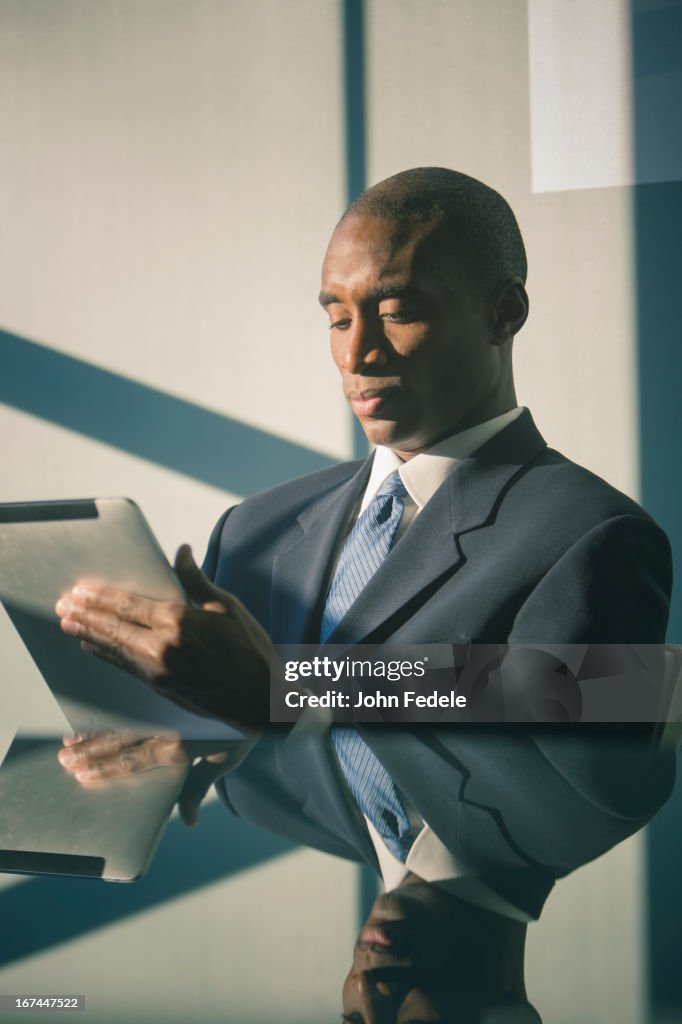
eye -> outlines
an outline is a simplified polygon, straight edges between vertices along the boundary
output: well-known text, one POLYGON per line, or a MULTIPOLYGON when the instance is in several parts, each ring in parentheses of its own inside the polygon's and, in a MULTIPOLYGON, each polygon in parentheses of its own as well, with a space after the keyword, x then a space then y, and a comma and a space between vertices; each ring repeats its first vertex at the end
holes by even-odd
POLYGON ((326 311, 329 317, 329 330, 345 330, 350 326, 352 319, 348 314, 348 309, 341 302, 336 302, 327 304, 326 311))
POLYGON ((411 322, 417 319, 417 317, 413 311, 409 310, 402 310, 400 311, 381 314, 381 319, 391 321, 389 322, 406 323, 411 322))
POLYGON ((419 321, 424 319, 424 310, 419 306, 413 303, 409 304, 404 303, 400 304, 394 302, 390 305, 380 308, 379 315, 382 320, 394 323, 410 323, 419 321))

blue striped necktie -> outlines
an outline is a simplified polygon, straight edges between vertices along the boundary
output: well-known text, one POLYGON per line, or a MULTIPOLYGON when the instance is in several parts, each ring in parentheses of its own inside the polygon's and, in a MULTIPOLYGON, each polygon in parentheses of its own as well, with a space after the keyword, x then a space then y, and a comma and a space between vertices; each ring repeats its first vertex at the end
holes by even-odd
MULTIPOLYGON (((339 557, 322 617, 320 641, 325 642, 387 556, 394 541, 404 511, 403 498, 408 494, 396 470, 380 488, 376 497, 359 517, 349 535, 339 557)), ((354 727, 333 727, 332 739, 344 775, 359 808, 372 823, 391 852, 404 862, 410 847, 410 823, 392 778, 354 727)))

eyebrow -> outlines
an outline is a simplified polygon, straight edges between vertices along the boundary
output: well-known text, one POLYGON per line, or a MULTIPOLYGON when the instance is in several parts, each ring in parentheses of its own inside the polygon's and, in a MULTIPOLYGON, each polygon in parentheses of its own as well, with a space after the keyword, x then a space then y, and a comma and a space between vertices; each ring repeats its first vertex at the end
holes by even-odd
MULTIPOLYGON (((424 299, 424 293, 419 289, 413 286, 392 284, 389 283, 371 290, 367 295, 367 300, 376 301, 393 298, 400 299, 424 299)), ((341 300, 337 296, 332 293, 321 291, 318 297, 318 301, 323 308, 335 303, 342 304, 341 300)))

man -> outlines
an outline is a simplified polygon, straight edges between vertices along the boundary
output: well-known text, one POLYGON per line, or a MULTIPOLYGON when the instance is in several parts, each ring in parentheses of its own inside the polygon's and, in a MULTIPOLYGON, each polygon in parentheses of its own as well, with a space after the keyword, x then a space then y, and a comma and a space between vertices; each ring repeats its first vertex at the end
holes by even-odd
MULTIPOLYGON (((183 547, 176 564, 191 603, 171 606, 97 588, 77 588, 58 605, 63 628, 95 653, 127 668, 184 706, 259 730, 268 724, 268 672, 271 644, 477 642, 534 644, 663 643, 671 582, 669 545, 657 525, 631 500, 546 446, 527 411, 517 408, 512 368, 512 341, 528 315, 525 251, 515 218, 502 197, 473 178, 435 167, 398 174, 367 191, 348 210, 332 235, 323 266, 320 301, 329 314, 332 352, 348 400, 376 451, 366 462, 338 465, 249 499, 223 516, 212 536, 202 576, 183 547)), ((671 792, 672 763, 659 757, 647 729, 609 737, 551 731, 333 729, 320 731, 302 728, 261 738, 256 730, 232 757, 218 788, 227 807, 248 820, 323 850, 372 863, 386 878, 393 869, 431 883, 449 883, 459 899, 486 912, 524 921, 537 917, 555 879, 602 852, 644 824, 671 792)), ((87 782, 182 755, 175 745, 160 755, 152 740, 121 752, 86 740, 62 754, 87 782)), ((226 767, 205 766, 209 778, 226 767)))

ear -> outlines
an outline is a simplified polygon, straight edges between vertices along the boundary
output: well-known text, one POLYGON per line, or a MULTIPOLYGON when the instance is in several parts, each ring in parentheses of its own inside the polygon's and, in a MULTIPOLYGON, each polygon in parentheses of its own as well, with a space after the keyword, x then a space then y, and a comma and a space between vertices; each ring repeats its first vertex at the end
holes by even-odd
POLYGON ((500 285, 495 296, 494 307, 494 332, 496 344, 502 344, 513 339, 514 335, 522 328, 527 318, 529 310, 529 300, 522 280, 518 277, 512 277, 500 285))

